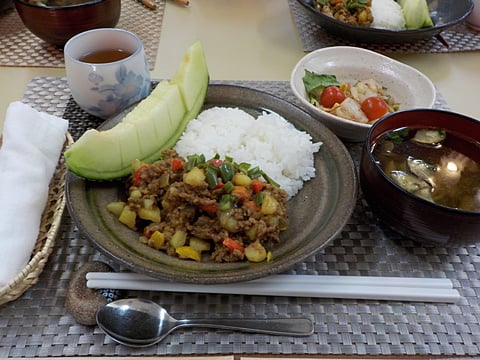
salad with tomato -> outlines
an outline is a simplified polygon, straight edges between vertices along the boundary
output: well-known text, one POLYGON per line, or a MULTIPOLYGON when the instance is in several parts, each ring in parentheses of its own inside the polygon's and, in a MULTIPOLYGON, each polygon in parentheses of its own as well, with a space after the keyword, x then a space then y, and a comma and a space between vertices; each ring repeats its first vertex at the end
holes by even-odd
POLYGON ((309 100, 309 102, 327 112, 345 119, 367 124, 372 123, 382 117, 399 109, 399 104, 387 93, 387 89, 373 79, 359 80, 353 84, 338 81, 335 75, 327 74, 318 74, 305 69, 303 81, 309 100))

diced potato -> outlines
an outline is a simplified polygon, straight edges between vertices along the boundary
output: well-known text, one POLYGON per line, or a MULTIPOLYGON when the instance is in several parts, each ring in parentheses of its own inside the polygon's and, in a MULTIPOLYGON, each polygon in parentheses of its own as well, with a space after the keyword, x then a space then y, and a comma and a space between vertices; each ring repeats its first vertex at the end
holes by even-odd
POLYGON ((122 201, 115 201, 117 202, 112 202, 107 205, 107 210, 112 213, 118 217, 119 217, 122 211, 126 204, 122 201))
POLYGON ((183 181, 187 184, 195 187, 204 185, 205 183, 206 176, 205 175, 204 170, 201 169, 197 167, 194 167, 188 172, 183 175, 183 181))
POLYGON ((148 241, 148 245, 158 250, 159 249, 163 247, 165 243, 165 237, 163 233, 157 230, 153 232, 153 233, 151 236, 148 241))
POLYGON ((254 225, 247 229, 245 233, 246 233, 247 237, 252 241, 255 241, 257 237, 258 229, 258 224, 254 224, 254 225))
POLYGON ((266 215, 270 215, 275 213, 277 210, 279 205, 278 202, 271 194, 265 193, 263 197, 263 201, 261 207, 261 213, 266 215))
POLYGON ((136 189, 131 190, 129 196, 130 198, 134 198, 138 199, 142 197, 142 195, 141 191, 135 188, 136 189))
POLYGON ((146 209, 152 209, 155 204, 155 201, 151 198, 147 198, 143 199, 143 207, 146 209))
POLYGON ((201 254, 191 246, 183 246, 176 248, 176 252, 179 256, 183 258, 190 259, 200 262, 201 260, 201 254))
POLYGON ((141 208, 138 209, 138 215, 141 219, 148 220, 149 220, 153 222, 158 223, 162 220, 161 219, 160 209, 157 207, 151 209, 141 208))
POLYGON ((247 175, 242 173, 238 173, 233 176, 232 181, 234 185, 243 186, 247 187, 251 185, 252 179, 247 175))
POLYGON ((249 261, 254 262, 260 262, 264 261, 267 257, 267 251, 259 241, 255 241, 247 246, 245 249, 245 255, 249 261))
POLYGON ((181 230, 177 230, 169 241, 172 246, 177 249, 178 248, 183 246, 186 244, 186 240, 187 236, 186 232, 181 230))
POLYGON ((237 220, 234 216, 231 210, 227 211, 223 211, 219 213, 218 218, 221 226, 225 229, 230 232, 237 232, 239 229, 239 224, 237 220))
POLYGON ((119 221, 127 226, 132 230, 136 230, 136 217, 137 215, 135 211, 131 210, 129 206, 127 204, 123 209, 119 217, 119 221))
POLYGON ((131 164, 132 166, 132 172, 134 172, 143 165, 143 162, 142 161, 138 159, 134 159, 131 164))
POLYGON ((208 241, 194 237, 193 237, 189 239, 189 245, 196 250, 201 253, 202 251, 206 251, 210 250, 210 244, 208 241))
POLYGON ((170 184, 170 175, 167 173, 162 173, 159 178, 158 185, 159 187, 164 188, 168 187, 170 184))

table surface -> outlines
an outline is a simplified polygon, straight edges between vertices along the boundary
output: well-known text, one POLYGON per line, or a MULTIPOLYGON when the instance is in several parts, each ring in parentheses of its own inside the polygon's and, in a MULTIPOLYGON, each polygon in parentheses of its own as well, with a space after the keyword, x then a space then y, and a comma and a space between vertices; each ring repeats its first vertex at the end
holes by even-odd
MULTIPOLYGON (((85 356, 112 356, 190 354, 235 354, 235 359, 246 353, 314 356, 319 354, 350 355, 430 356, 453 355, 462 356, 479 355, 479 336, 480 302, 476 300, 480 287, 479 262, 480 254, 476 246, 429 249, 419 248, 408 242, 403 244, 393 235, 378 228, 364 202, 359 202, 354 215, 340 237, 321 254, 298 267, 297 272, 314 269, 316 273, 355 274, 380 274, 396 270, 398 275, 439 276, 450 277, 463 294, 462 303, 454 305, 446 305, 320 300, 316 301, 241 297, 230 303, 225 296, 193 296, 165 295, 161 298, 180 315, 187 310, 197 313, 208 312, 210 308, 205 304, 213 304, 226 313, 243 309, 259 315, 304 311, 318 320, 317 333, 311 340, 299 342, 278 341, 270 338, 198 331, 184 332, 169 340, 168 346, 142 352, 131 351, 106 340, 100 331, 77 326, 60 305, 65 295, 64 289, 77 264, 94 256, 93 250, 79 234, 71 220, 66 214, 57 247, 39 284, 20 300, 0 308, 0 357, 85 356)), ((291 97, 286 82, 295 63, 305 54, 287 0, 245 0, 237 1, 191 0, 192 5, 186 8, 167 1, 156 62, 151 74, 154 79, 171 78, 188 46, 200 38, 204 46, 212 81, 251 81, 250 85, 291 97)), ((480 62, 476 51, 456 53, 388 55, 419 69, 431 78, 442 97, 441 105, 448 104, 449 109, 480 119, 480 107, 474 105, 477 98, 473 90, 473 84, 480 81, 480 62)), ((26 67, 0 67, 0 111, 3 115, 9 103, 23 98, 35 103, 33 94, 37 91, 68 98, 64 84, 64 68, 26 67)), ((42 110, 63 113, 66 105, 47 101, 38 105, 42 110)), ((81 127, 88 126, 78 118, 81 127)))
MULTIPOLYGON (((172 1, 167 1, 156 62, 152 74, 152 78, 169 78, 173 75, 184 52, 195 40, 201 40, 204 46, 212 80, 288 80, 292 69, 298 60, 305 55, 290 9, 288 0, 246 0, 238 1, 192 0, 190 7, 183 7, 172 1)), ((399 54, 390 56, 414 67, 423 72, 433 81, 445 98, 452 110, 476 118, 480 118, 480 108, 474 85, 480 83, 480 60, 478 51, 428 54, 399 54)), ((8 104, 21 98, 29 81, 35 76, 64 76, 65 72, 62 68, 26 67, 0 67, 0 117, 2 121, 8 104)))

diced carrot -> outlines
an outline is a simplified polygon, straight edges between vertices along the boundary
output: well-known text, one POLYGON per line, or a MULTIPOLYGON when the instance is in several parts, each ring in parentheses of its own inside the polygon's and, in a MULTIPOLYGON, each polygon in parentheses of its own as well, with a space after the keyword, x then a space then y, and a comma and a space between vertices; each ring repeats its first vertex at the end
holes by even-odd
POLYGON ((248 190, 245 186, 234 186, 232 192, 230 193, 238 197, 241 202, 248 200, 250 198, 250 194, 248 190))
POLYGON ((250 200, 246 201, 244 201, 243 204, 245 207, 249 208, 253 211, 256 212, 260 211, 261 207, 254 202, 256 201, 250 200))
POLYGON ((232 252, 236 250, 237 251, 241 252, 243 254, 245 251, 244 247, 239 243, 233 239, 229 237, 226 237, 223 241, 222 243, 232 252))
POLYGON ((252 179, 251 185, 253 193, 255 193, 255 194, 261 191, 265 187, 265 183, 262 181, 258 179, 252 179))
POLYGON ((183 168, 183 164, 182 160, 178 158, 174 158, 173 160, 172 158, 172 163, 171 165, 174 170, 181 170, 183 168))
POLYGON ((147 170, 148 166, 146 165, 142 165, 134 172, 132 177, 132 181, 135 186, 141 186, 144 182, 142 178, 142 174, 147 170))
POLYGON ((224 187, 226 185, 221 181, 222 180, 218 181, 217 185, 215 185, 213 189, 220 189, 224 187))
POLYGON ((202 210, 208 213, 212 213, 213 214, 217 212, 218 210, 218 203, 214 203, 210 204, 204 204, 199 206, 202 210))

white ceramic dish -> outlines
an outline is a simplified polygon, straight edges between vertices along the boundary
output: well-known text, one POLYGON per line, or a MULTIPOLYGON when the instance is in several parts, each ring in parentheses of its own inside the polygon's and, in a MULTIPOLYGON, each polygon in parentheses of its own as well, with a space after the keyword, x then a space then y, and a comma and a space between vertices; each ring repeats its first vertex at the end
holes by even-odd
POLYGON ((375 52, 356 47, 344 46, 337 46, 320 49, 312 52, 302 58, 295 66, 291 74, 290 83, 293 93, 300 101, 304 108, 342 139, 346 141, 364 141, 371 125, 356 122, 338 117, 322 110, 309 102, 302 79, 306 70, 322 74, 334 74, 340 82, 354 83, 359 80, 374 79, 380 83, 400 106, 400 110, 404 110, 416 108, 432 108, 435 102, 435 87, 429 78, 414 68, 375 52))

